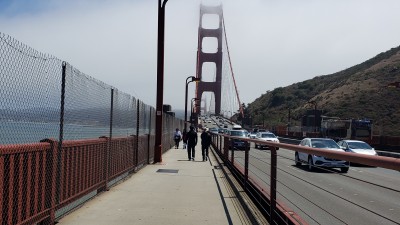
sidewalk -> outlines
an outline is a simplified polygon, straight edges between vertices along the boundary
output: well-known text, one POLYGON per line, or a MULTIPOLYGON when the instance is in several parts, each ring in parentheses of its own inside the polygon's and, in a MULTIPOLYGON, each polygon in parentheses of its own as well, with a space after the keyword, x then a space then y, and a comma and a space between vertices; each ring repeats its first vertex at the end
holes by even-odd
POLYGON ((128 224, 149 225, 178 225, 183 224, 198 225, 251 224, 254 219, 250 219, 230 186, 211 149, 209 154, 210 160, 203 162, 201 152, 200 140, 196 148, 196 161, 187 161, 187 151, 183 149, 171 149, 163 155, 163 163, 148 165, 124 181, 86 203, 80 208, 60 220, 58 224, 63 225, 75 224, 94 225, 109 225, 113 224, 120 225, 128 224))

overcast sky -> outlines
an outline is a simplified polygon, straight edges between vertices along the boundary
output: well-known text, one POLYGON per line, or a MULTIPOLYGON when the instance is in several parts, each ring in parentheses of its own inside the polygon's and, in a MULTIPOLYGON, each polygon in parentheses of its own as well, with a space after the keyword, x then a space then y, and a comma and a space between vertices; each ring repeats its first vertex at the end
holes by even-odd
MULTIPOLYGON (((241 100, 246 104, 251 102, 267 91, 323 75, 334 73, 360 63, 380 53, 400 45, 400 0, 225 0, 223 6, 225 23, 232 63, 241 100)), ((142 100, 146 103, 155 106, 156 102, 157 38, 157 10, 158 0, 0 0, 0 31, 7 34, 39 51, 53 55, 77 68, 82 72, 117 88, 142 100)), ((195 75, 200 0, 168 0, 166 8, 165 64, 164 104, 171 104, 173 109, 184 109, 185 78, 195 75)), ((189 99, 194 97, 194 85, 189 86, 189 99)), ((219 0, 202 0, 206 4, 217 4, 219 0)))

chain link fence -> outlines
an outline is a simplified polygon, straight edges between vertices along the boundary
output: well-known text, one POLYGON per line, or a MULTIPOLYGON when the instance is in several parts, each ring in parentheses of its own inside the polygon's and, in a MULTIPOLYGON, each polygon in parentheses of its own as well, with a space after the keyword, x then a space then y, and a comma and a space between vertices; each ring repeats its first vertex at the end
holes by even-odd
MULTIPOLYGON (((107 189, 129 174, 154 161, 155 129, 155 109, 139 100, 83 73, 67 63, 52 56, 39 52, 0 32, 0 183, 0 224, 19 224, 52 223, 75 207, 102 191, 107 189)), ((183 121, 164 113, 163 118, 163 153, 173 146, 172 136, 176 127, 183 127, 183 121)))

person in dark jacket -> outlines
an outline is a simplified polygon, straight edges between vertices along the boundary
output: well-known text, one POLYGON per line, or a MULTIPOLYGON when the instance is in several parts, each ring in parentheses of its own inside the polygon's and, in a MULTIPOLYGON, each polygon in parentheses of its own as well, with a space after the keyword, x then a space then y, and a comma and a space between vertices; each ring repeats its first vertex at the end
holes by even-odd
POLYGON ((186 129, 183 129, 182 136, 183 145, 183 149, 186 149, 187 143, 187 133, 186 129))
POLYGON ((204 129, 201 135, 201 139, 202 151, 203 161, 204 161, 208 160, 208 156, 209 148, 211 144, 211 135, 209 134, 207 129, 204 129))
POLYGON ((190 130, 187 134, 187 145, 188 157, 189 161, 192 160, 194 161, 195 159, 195 147, 197 144, 197 139, 198 141, 197 134, 195 131, 193 126, 190 126, 190 130))

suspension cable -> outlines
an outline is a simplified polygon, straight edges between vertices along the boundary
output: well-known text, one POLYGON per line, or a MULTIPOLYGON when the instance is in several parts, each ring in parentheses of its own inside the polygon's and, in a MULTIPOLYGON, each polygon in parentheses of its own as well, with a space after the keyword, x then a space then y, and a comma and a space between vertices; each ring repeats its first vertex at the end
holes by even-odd
POLYGON ((225 26, 223 12, 222 14, 222 21, 224 32, 224 36, 227 49, 228 58, 231 72, 235 89, 237 98, 239 105, 239 109, 242 116, 244 119, 244 114, 242 105, 240 100, 238 91, 235 79, 232 65, 230 55, 228 44, 226 32, 225 26))

